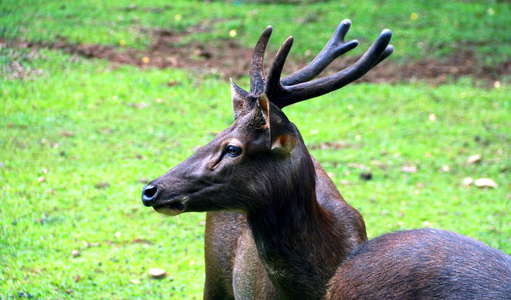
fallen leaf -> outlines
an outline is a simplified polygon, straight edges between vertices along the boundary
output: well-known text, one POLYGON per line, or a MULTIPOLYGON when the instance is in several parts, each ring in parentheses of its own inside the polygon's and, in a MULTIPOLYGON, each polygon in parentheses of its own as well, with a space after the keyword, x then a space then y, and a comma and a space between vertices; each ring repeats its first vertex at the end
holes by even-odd
POLYGON ((78 275, 74 277, 74 281, 77 282, 79 282, 81 278, 81 277, 82 276, 78 275))
POLYGON ((77 258, 75 257, 80 257, 81 255, 80 251, 76 250, 72 250, 71 255, 72 257, 77 258))
POLYGON ((166 275, 166 271, 162 269, 156 268, 151 268, 148 270, 148 274, 153 278, 157 279, 161 279, 165 277, 166 275))
POLYGON ((476 155, 471 155, 467 160, 467 164, 474 164, 480 162, 482 158, 482 155, 478 154, 474 154, 476 155))
POLYGON ((443 168, 440 168, 439 172, 444 173, 444 172, 448 172, 450 171, 450 167, 446 165, 445 165, 443 166, 441 167, 443 168))
POLYGON ((475 180, 474 184, 479 188, 497 188, 498 186, 496 182, 491 179, 487 178, 480 178, 476 180, 475 180))
POLYGON ((464 187, 468 187, 472 185, 473 183, 473 179, 469 177, 467 177, 463 180, 462 185, 464 187))
POLYGON ((148 240, 140 238, 134 238, 132 242, 134 244, 140 243, 141 244, 152 244, 152 242, 148 240))
POLYGON ((111 185, 107 182, 105 182, 103 181, 98 183, 94 186, 99 189, 104 188, 106 188, 110 186, 111 185))
POLYGON ((46 182, 46 177, 45 176, 41 176, 39 177, 38 177, 37 181, 40 183, 44 182, 45 180, 46 182))
POLYGON ((403 171, 401 172, 408 173, 417 173, 418 169, 417 166, 413 165, 409 166, 411 165, 404 165, 401 170, 403 171))
POLYGON ((59 134, 60 136, 65 137, 74 137, 75 135, 75 133, 71 131, 63 130, 64 131, 60 131, 59 134))
POLYGON ((108 127, 104 127, 99 130, 99 131, 104 134, 110 134, 114 132, 114 130, 112 128, 108 127))
POLYGON ((129 283, 136 285, 140 284, 140 281, 135 279, 133 279, 129 281, 131 282, 129 283))

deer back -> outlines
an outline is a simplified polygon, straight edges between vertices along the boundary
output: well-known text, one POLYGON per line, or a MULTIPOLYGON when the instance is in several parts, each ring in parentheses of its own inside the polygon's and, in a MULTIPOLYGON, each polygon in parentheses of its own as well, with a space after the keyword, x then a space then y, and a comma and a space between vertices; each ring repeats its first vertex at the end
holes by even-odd
POLYGON ((511 257, 482 243, 456 233, 428 228, 390 233, 372 239, 358 247, 340 267, 331 281, 326 299, 338 300, 347 299, 511 299, 511 257))

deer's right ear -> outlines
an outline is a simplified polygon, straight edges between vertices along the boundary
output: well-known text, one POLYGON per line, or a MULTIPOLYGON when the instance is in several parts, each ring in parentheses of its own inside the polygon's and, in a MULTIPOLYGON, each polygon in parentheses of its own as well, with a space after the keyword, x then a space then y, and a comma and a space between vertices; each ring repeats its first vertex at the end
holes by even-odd
POLYGON ((244 107, 246 102, 245 97, 246 97, 248 93, 240 87, 238 86, 230 79, 231 87, 231 98, 234 114, 235 119, 237 119, 244 107))
POLYGON ((270 101, 265 94, 261 94, 258 99, 258 105, 265 120, 270 134, 270 148, 273 153, 283 157, 288 157, 297 144, 297 140, 293 129, 289 125, 291 124, 284 115, 279 115, 275 112, 271 112, 270 101))

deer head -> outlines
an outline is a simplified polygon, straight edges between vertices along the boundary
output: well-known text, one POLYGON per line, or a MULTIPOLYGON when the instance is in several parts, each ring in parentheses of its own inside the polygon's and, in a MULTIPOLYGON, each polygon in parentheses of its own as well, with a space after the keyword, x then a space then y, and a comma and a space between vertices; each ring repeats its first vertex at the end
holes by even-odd
MULTIPOLYGON (((233 105, 235 112, 238 116, 232 125, 220 133, 209 143, 183 162, 159 178, 152 181, 144 188, 142 199, 144 205, 153 207, 156 211, 169 215, 176 215, 183 212, 220 210, 225 209, 245 210, 249 206, 257 206, 253 199, 263 200, 261 189, 266 190, 263 182, 271 182, 275 171, 275 166, 281 166, 281 173, 285 173, 290 169, 285 167, 296 148, 300 144, 302 152, 306 151, 297 129, 275 105, 271 104, 264 93, 258 96, 249 95, 241 109, 237 102, 233 105)), ((282 174, 283 177, 289 177, 289 174, 282 174)))
MULTIPOLYGON (((259 206, 264 199, 263 194, 271 189, 271 184, 277 178, 282 181, 288 181, 295 178, 294 174, 308 174, 309 178, 314 178, 314 167, 299 132, 280 109, 288 105, 325 94, 341 87, 359 78, 392 53, 393 49, 389 44, 391 32, 387 30, 382 31, 374 44, 354 65, 333 75, 310 81, 325 69, 332 60, 359 45, 357 41, 344 42, 344 38, 351 24, 350 20, 344 20, 339 25, 334 35, 320 53, 309 65, 298 71, 280 79, 285 60, 292 46, 293 38, 289 37, 278 52, 266 79, 263 70, 264 53, 272 31, 271 27, 266 28, 255 47, 250 74, 250 92, 246 91, 231 81, 231 97, 235 119, 234 123, 219 134, 209 143, 183 162, 162 176, 152 181, 144 187, 142 195, 143 204, 165 214, 174 215, 184 212, 222 210, 226 209, 243 210, 259 206)), ((314 188, 311 182, 310 190, 314 188)))

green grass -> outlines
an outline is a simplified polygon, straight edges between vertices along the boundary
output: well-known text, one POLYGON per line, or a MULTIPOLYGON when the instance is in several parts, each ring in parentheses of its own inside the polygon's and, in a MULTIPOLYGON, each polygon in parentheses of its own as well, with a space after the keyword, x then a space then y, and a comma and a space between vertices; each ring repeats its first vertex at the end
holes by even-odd
MULTIPOLYGON (((186 158, 233 121, 228 82, 198 71, 143 69, 67 55, 57 51, 0 48, 0 181, 0 299, 17 298, 30 294, 38 298, 114 298, 168 298, 201 299, 204 276, 203 247, 204 214, 187 214, 173 218, 164 217, 141 205, 140 194, 144 179, 154 179, 186 158), (168 276, 160 281, 149 278, 146 271, 153 266, 167 270, 168 276), (21 64, 23 72, 13 67, 14 61, 21 64), (80 257, 72 257, 73 249, 81 253, 80 257), (168 86, 170 79, 178 84, 168 86)), ((500 88, 482 89, 469 77, 448 85, 432 86, 422 82, 392 85, 355 84, 335 93, 286 108, 285 112, 297 125, 312 153, 332 176, 345 198, 363 214, 371 237, 390 231, 428 226, 456 231, 511 254, 511 131, 511 87, 504 82, 500 88), (500 186, 496 189, 464 188, 461 184, 465 177, 494 179, 500 186), (481 154, 484 158, 479 164, 467 165, 466 160, 471 154, 481 154), (401 168, 406 164, 418 166, 418 173, 402 173, 401 168), (374 179, 365 182, 359 178, 359 173, 371 171, 374 179), (339 144, 343 147, 321 149, 321 143, 339 144), (439 172, 445 166, 449 166, 449 172, 439 172)), ((354 22, 352 36, 371 40, 380 28, 389 27, 395 32, 394 44, 399 46, 396 55, 412 59, 426 53, 433 58, 464 45, 472 46, 483 56, 485 45, 496 44, 500 49, 486 55, 490 61, 501 61, 509 40, 502 18, 509 9, 508 3, 449 2, 442 6, 414 3, 401 11, 393 1, 382 7, 368 1, 356 6, 333 1, 305 6, 207 3, 200 2, 171 4, 172 8, 165 8, 166 2, 151 4, 153 11, 140 2, 135 10, 125 10, 133 2, 78 2, 67 3, 51 2, 28 5, 4 0, 1 7, 0 36, 51 42, 62 36, 72 42, 117 45, 122 38, 129 45, 143 48, 150 39, 139 29, 160 27, 181 30, 193 25, 210 23, 213 31, 198 35, 201 40, 228 36, 228 30, 235 28, 245 45, 252 45, 265 25, 272 23, 278 40, 291 33, 303 41, 328 39, 339 20, 350 17, 354 22), (417 50, 415 41, 422 41, 435 51, 417 50), (448 17, 459 25, 446 27, 448 17), (409 19, 412 12, 419 14, 416 22, 409 19), (297 30, 305 24, 310 31, 297 30), (173 17, 177 14, 183 15, 179 22, 173 17), (287 17, 279 19, 277 11, 287 17), (132 25, 130 17, 139 19, 132 25)), ((319 51, 321 43, 296 43, 319 51)))

